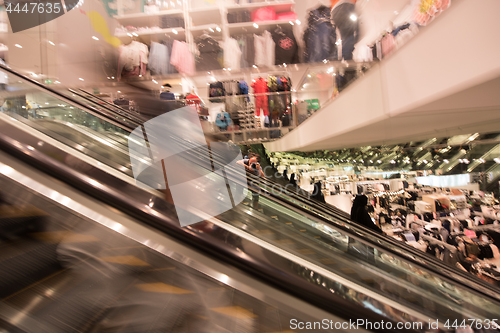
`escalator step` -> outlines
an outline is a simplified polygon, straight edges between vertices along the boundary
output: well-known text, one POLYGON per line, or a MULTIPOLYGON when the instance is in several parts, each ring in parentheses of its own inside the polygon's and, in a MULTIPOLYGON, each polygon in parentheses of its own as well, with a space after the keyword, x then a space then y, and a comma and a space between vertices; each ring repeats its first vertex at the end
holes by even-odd
POLYGON ((57 244, 46 244, 38 242, 14 242, 10 245, 18 245, 15 252, 18 253, 4 253, 6 257, 0 259, 0 264, 2 267, 2 274, 0 274, 0 297, 5 297, 14 293, 40 280, 61 268, 58 261, 56 252, 57 244))

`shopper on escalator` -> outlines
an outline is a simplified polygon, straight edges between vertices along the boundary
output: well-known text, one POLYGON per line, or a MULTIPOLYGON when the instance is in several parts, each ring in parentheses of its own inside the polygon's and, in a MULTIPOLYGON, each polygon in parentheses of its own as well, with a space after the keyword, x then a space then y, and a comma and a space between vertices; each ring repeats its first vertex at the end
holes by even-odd
POLYGON ((353 205, 351 209, 351 220, 370 229, 375 231, 379 233, 383 233, 381 229, 373 222, 367 210, 367 206, 368 198, 364 195, 357 195, 353 201, 353 205))
POLYGON ((322 187, 322 183, 320 182, 316 182, 314 185, 313 194, 312 192, 311 199, 322 203, 326 203, 325 198, 323 194, 321 189, 322 187))
MULTIPOLYGON (((246 171, 256 176, 265 178, 265 175, 260 164, 260 156, 254 153, 250 153, 247 159, 240 160, 235 163, 237 163, 244 166, 246 171)), ((248 185, 256 190, 252 192, 252 205, 254 209, 258 209, 259 193, 260 189, 251 185, 253 184, 249 181, 248 185)))

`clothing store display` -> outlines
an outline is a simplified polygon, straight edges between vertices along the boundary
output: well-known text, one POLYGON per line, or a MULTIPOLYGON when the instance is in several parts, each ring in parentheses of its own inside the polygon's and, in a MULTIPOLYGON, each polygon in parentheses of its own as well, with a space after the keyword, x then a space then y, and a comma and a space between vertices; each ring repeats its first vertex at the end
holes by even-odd
POLYGON ((170 56, 169 47, 166 45, 154 42, 151 43, 149 58, 149 68, 153 75, 165 75, 170 74, 174 72, 173 68, 170 63, 170 56))
POLYGON ((219 112, 216 117, 215 123, 219 128, 221 131, 225 131, 229 128, 228 127, 232 125, 232 121, 230 117, 229 113, 228 113, 224 111, 219 112))
POLYGON ((240 69, 241 65, 241 58, 242 52, 240 48, 237 40, 233 38, 229 38, 223 43, 224 55, 224 67, 232 69, 240 69))
POLYGON ((241 57, 240 64, 241 68, 245 68, 250 67, 255 64, 254 59, 255 61, 255 55, 254 34, 246 34, 244 35, 236 36, 241 53, 241 57))
POLYGON ((316 8, 309 11, 308 18, 308 25, 304 33, 303 38, 305 46, 305 62, 311 63, 314 62, 320 62, 324 60, 338 60, 336 41, 337 38, 335 29, 331 22, 330 12, 330 8, 323 5, 321 5, 316 8))
POLYGON ((164 29, 173 28, 183 28, 185 27, 184 18, 179 16, 173 16, 169 15, 167 16, 161 16, 160 24, 160 28, 164 29))
POLYGON ((353 52, 353 60, 357 62, 369 62, 373 61, 373 54, 372 49, 368 46, 363 44, 363 46, 359 43, 355 46, 355 50, 353 52))
POLYGON ((119 55, 117 77, 119 81, 123 73, 124 76, 132 76, 145 75, 149 52, 147 45, 133 40, 130 44, 126 45, 121 45, 119 48, 119 55))
POLYGON ((218 98, 219 97, 225 96, 225 92, 224 87, 222 82, 213 82, 215 83, 210 83, 209 88, 209 98, 211 102, 216 103, 220 103, 224 102, 224 99, 218 98))
POLYGON ((272 32, 272 37, 275 44, 275 65, 298 63, 299 62, 298 55, 298 46, 294 36, 293 30, 290 28, 282 28, 281 26, 277 26, 272 32))
MULTIPOLYGON (((269 115, 268 106, 268 95, 256 95, 255 98, 255 115, 260 116, 262 110, 264 116, 269 115)), ((264 78, 260 77, 251 84, 251 85, 254 90, 254 94, 263 94, 268 92, 269 90, 267 82, 264 78)))
POLYGON ((391 34, 387 34, 382 38, 381 45, 382 49, 382 53, 383 57, 385 57, 395 50, 396 45, 395 44, 395 39, 393 35, 391 34))
MULTIPOLYGON (((248 84, 244 81, 242 80, 238 82, 240 92, 239 94, 241 95, 248 95, 249 91, 249 89, 248 84)), ((246 96, 246 100, 249 101, 250 101, 249 97, 247 96, 246 96)))
POLYGON ((336 3, 331 12, 331 16, 333 23, 340 33, 342 53, 342 58, 345 60, 352 60, 354 47, 358 40, 359 36, 359 22, 356 18, 354 21, 351 17, 357 17, 355 9, 355 3, 349 0, 341 0, 336 3))
POLYGON ((195 69, 194 58, 192 54, 189 49, 189 47, 187 43, 174 40, 172 48, 172 52, 170 62, 177 70, 180 74, 194 75, 195 69))
POLYGON ((200 105, 201 101, 199 97, 197 96, 192 93, 188 95, 187 95, 185 99, 186 99, 186 103, 189 105, 194 105, 194 106, 199 114, 200 112, 200 105))
POLYGON ((266 30, 262 35, 254 35, 255 60, 255 65, 260 66, 275 66, 275 44, 272 37, 270 32, 266 30))
POLYGON ((246 10, 241 10, 243 11, 232 12, 227 14, 227 19, 228 23, 237 23, 250 22, 251 20, 251 16, 250 11, 246 10))
POLYGON ((212 37, 206 34, 205 34, 196 39, 196 44, 199 52, 199 56, 197 60, 196 67, 196 71, 209 71, 213 70, 222 69, 222 67, 218 60, 220 53, 222 49, 219 44, 219 42, 212 37))
POLYGON ((268 6, 270 7, 265 7, 254 10, 251 14, 251 19, 253 22, 272 21, 276 20, 276 12, 274 7, 268 6))
POLYGON ((276 20, 280 21, 284 21, 286 20, 290 21, 294 21, 298 19, 297 13, 296 13, 292 11, 288 12, 276 13, 276 20))

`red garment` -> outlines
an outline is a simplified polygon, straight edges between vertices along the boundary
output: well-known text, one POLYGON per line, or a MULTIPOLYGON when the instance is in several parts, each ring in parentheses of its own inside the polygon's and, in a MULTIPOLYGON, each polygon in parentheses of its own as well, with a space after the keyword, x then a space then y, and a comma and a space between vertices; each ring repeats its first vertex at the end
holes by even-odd
MULTIPOLYGON (((255 113, 256 116, 260 116, 260 111, 262 108, 264 116, 269 116, 268 105, 268 96, 266 95, 257 95, 259 96, 255 96, 255 104, 256 108, 255 113)), ((254 90, 254 94, 259 94, 266 93, 269 91, 266 80, 262 78, 259 78, 259 79, 252 82, 251 86, 254 90)))
POLYGON ((189 105, 194 105, 197 111, 199 112, 200 100, 201 99, 197 96, 193 94, 188 94, 190 95, 186 96, 186 103, 189 105))

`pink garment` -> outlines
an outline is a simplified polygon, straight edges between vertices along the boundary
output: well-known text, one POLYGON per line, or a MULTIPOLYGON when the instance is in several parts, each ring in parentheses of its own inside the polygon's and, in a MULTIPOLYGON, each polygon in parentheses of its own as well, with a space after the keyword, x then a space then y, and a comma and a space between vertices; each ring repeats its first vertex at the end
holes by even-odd
POLYGON ((395 48, 395 39, 393 35, 391 34, 387 34, 382 40, 382 53, 384 57, 390 54, 395 48))
POLYGON ((187 43, 176 40, 173 43, 171 55, 170 62, 177 70, 180 74, 194 75, 195 71, 195 61, 193 56, 189 49, 189 47, 187 43))
POLYGON ((473 239, 477 238, 476 234, 473 230, 465 229, 464 232, 466 236, 472 239, 473 239))
POLYGON ((251 13, 251 18, 253 22, 269 21, 273 21, 276 20, 276 13, 274 8, 272 7, 264 7, 256 10, 251 13))

